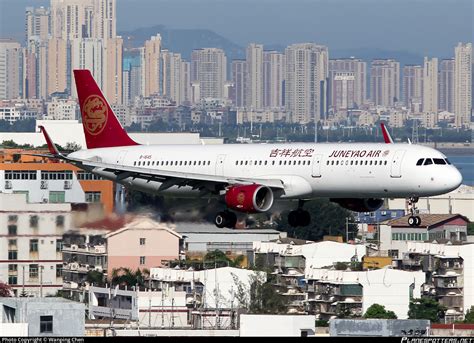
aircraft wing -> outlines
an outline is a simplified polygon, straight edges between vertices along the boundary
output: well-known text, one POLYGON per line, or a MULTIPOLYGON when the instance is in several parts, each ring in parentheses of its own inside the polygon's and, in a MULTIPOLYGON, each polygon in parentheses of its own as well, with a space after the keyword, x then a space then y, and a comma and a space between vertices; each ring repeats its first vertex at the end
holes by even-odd
POLYGON ((67 161, 79 166, 85 167, 93 172, 109 172, 114 173, 119 181, 129 177, 147 180, 148 181, 157 181, 162 183, 158 190, 165 190, 173 186, 191 186, 196 189, 208 188, 217 189, 211 186, 223 186, 239 184, 261 184, 276 189, 285 189, 281 180, 277 179, 241 178, 236 178, 205 174, 172 171, 152 169, 144 167, 122 166, 119 165, 87 160, 71 158, 67 158, 67 161))

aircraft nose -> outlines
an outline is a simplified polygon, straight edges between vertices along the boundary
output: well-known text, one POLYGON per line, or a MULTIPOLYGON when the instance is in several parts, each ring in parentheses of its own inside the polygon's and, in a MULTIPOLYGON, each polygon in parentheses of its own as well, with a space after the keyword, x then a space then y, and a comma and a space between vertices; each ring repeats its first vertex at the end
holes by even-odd
POLYGON ((453 167, 449 174, 449 177, 447 181, 447 186, 452 190, 456 189, 462 184, 463 178, 461 173, 459 172, 457 168, 453 167))

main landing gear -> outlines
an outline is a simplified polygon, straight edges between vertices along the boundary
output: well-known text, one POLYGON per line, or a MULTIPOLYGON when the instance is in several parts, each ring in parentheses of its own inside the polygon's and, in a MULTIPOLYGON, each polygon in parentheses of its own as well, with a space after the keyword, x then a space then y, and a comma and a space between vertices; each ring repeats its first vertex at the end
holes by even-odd
POLYGON ((417 201, 418 203, 419 198, 417 197, 410 197, 408 200, 408 209, 410 213, 410 217, 409 215, 408 222, 409 226, 413 227, 417 227, 421 225, 421 219, 418 215, 419 212, 416 206, 417 201))
POLYGON ((234 228, 236 224, 237 220, 237 218, 236 214, 227 210, 217 213, 214 220, 215 225, 219 228, 225 228, 223 227, 230 228, 234 228))
POLYGON ((296 210, 291 211, 288 215, 288 221, 289 225, 293 227, 302 226, 307 226, 309 225, 311 221, 311 217, 308 211, 307 211, 302 208, 304 203, 304 201, 303 200, 299 200, 298 207, 296 210))

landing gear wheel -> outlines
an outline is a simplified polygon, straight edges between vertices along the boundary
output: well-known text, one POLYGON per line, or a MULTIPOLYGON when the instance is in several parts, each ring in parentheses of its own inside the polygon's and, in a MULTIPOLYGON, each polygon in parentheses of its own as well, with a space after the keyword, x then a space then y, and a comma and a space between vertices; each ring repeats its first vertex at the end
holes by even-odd
POLYGON ((418 216, 413 217, 415 218, 415 226, 418 226, 416 227, 420 226, 421 222, 421 218, 418 216))
POLYGON ((417 201, 418 203, 419 198, 417 197, 410 197, 408 200, 408 210, 410 214, 410 216, 408 219, 408 224, 412 227, 416 227, 421 225, 421 218, 417 215, 419 211, 416 206, 417 201))
POLYGON ((409 226, 413 227, 417 225, 416 224, 417 221, 415 216, 411 216, 408 218, 408 222, 409 226))
POLYGON ((215 225, 219 228, 224 228, 226 225, 226 213, 224 212, 219 212, 215 217, 214 221, 215 225))
POLYGON ((297 209, 299 210, 291 211, 288 215, 288 221, 289 225, 293 227, 302 226, 307 226, 309 225, 311 221, 311 217, 308 211, 307 211, 301 209, 297 209))
POLYGON ((226 213, 227 217, 227 221, 225 227, 230 228, 234 228, 237 222, 237 217, 235 213, 231 212, 228 212, 226 213))

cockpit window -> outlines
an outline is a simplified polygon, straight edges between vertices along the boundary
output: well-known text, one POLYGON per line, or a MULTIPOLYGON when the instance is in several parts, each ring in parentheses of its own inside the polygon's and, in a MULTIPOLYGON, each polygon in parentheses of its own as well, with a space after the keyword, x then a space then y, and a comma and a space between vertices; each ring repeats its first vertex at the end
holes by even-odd
POLYGON ((445 159, 446 163, 449 165, 451 165, 451 162, 447 159, 445 159))
POLYGON ((424 165, 429 165, 433 164, 433 162, 431 158, 427 158, 424 163, 424 165))
POLYGON ((445 165, 446 163, 444 159, 439 158, 435 158, 433 159, 434 163, 434 164, 441 165, 445 165))
POLYGON ((419 159, 416 164, 418 166, 423 165, 423 163, 424 159, 422 158, 423 159, 419 159))

